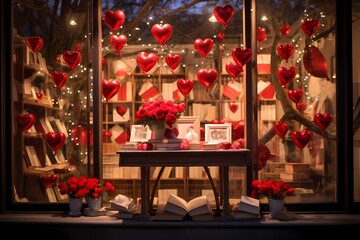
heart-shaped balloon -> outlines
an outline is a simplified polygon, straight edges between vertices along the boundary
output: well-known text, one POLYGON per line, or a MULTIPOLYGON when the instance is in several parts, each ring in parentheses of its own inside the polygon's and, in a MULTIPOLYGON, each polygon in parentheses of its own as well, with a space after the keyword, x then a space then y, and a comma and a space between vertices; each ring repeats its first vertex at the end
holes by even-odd
POLYGON ((261 27, 258 27, 257 30, 257 41, 260 43, 266 40, 267 38, 267 36, 266 29, 261 27))
POLYGON ((232 123, 232 137, 233 141, 243 138, 244 138, 245 132, 245 120, 239 120, 238 122, 234 123, 232 123))
POLYGON ((290 82, 295 78, 297 72, 295 67, 288 67, 290 68, 283 67, 279 67, 277 71, 277 76, 279 80, 281 86, 286 87, 287 87, 290 82))
POLYGON ((304 94, 304 91, 302 89, 299 89, 295 90, 289 90, 288 93, 288 97, 296 104, 297 104, 301 101, 304 94))
POLYGON ((281 57, 287 61, 288 61, 289 58, 293 55, 294 51, 294 45, 292 44, 285 44, 287 45, 280 44, 277 48, 277 52, 281 57))
POLYGON ((36 116, 30 113, 25 114, 21 113, 17 116, 17 121, 21 128, 23 132, 25 132, 31 128, 34 124, 36 120, 36 116))
POLYGON ((121 10, 116 10, 115 12, 111 10, 106 10, 108 11, 105 11, 103 16, 105 24, 112 30, 115 31, 122 26, 125 20, 125 15, 123 11, 121 10))
POLYGON ((113 34, 110 37, 110 43, 115 51, 118 53, 120 52, 122 48, 126 45, 127 41, 127 37, 126 36, 122 34, 118 36, 113 34))
POLYGON ((122 117, 123 117, 123 116, 127 111, 127 107, 120 105, 119 104, 116 108, 117 113, 122 117))
POLYGON ((312 132, 307 129, 305 129, 300 132, 301 131, 293 131, 291 134, 291 138, 296 145, 301 149, 302 149, 308 144, 311 139, 312 135, 312 132))
POLYGON ((64 133, 60 132, 48 132, 45 137, 46 141, 48 145, 53 151, 57 151, 58 150, 63 146, 66 140, 66 137, 64 133))
POLYGON ((194 82, 192 80, 188 79, 184 80, 185 79, 179 79, 177 82, 177 87, 179 90, 183 95, 185 97, 190 93, 193 88, 194 82))
POLYGON ((283 37, 286 37, 290 32, 290 28, 289 24, 286 24, 280 27, 280 32, 283 37))
POLYGON ((27 38, 27 42, 26 43, 29 48, 35 53, 39 51, 42 48, 43 44, 43 39, 41 37, 37 36, 31 36, 27 38))
POLYGON ((63 54, 63 58, 68 67, 72 70, 73 70, 78 66, 80 62, 82 57, 81 56, 80 52, 74 51, 65 51, 63 54))
POLYGON ((68 80, 68 76, 66 72, 61 72, 55 71, 51 74, 51 78, 54 83, 58 89, 60 89, 65 85, 68 80))
POLYGON ((320 26, 320 22, 316 19, 310 19, 302 22, 301 27, 302 30, 306 35, 310 37, 320 26))
POLYGON ((205 58, 211 50, 213 46, 213 40, 211 38, 207 38, 204 40, 203 40, 199 38, 195 40, 194 45, 194 46, 196 50, 202 57, 203 58, 205 58))
POLYGON ((231 75, 234 79, 239 76, 239 74, 243 72, 243 70, 242 66, 237 63, 229 62, 227 62, 225 66, 226 70, 227 71, 229 75, 231 75))
POLYGON ((36 96, 38 100, 41 100, 43 97, 43 93, 36 93, 36 96))
POLYGON ((311 48, 306 49, 304 54, 303 57, 303 62, 304 66, 308 73, 315 77, 324 78, 329 79, 328 69, 328 65, 325 59, 325 58, 321 52, 317 47, 313 46, 309 47, 311 48))
POLYGON ((328 113, 320 114, 322 113, 316 113, 314 117, 314 122, 321 130, 325 130, 330 124, 332 120, 332 114, 328 113))
POLYGON ((307 104, 304 102, 300 102, 296 104, 296 108, 299 112, 299 113, 303 114, 307 107, 307 104))
POLYGON ((139 66, 145 73, 149 71, 156 65, 158 58, 158 56, 154 53, 152 53, 142 52, 138 54, 136 59, 139 66))
POLYGON ((207 70, 205 69, 201 69, 197 72, 197 76, 199 81, 206 89, 207 92, 208 90, 208 88, 214 84, 217 79, 218 75, 218 72, 214 69, 207 70))
POLYGON ((217 21, 222 24, 224 29, 226 28, 229 22, 233 16, 234 14, 234 10, 232 6, 230 5, 223 6, 225 7, 218 6, 214 8, 213 13, 217 21))
POLYGON ((229 107, 230 111, 234 113, 238 110, 239 106, 237 103, 229 103, 229 107))
POLYGON ((216 36, 217 40, 219 44, 222 44, 224 40, 224 33, 223 32, 219 32, 216 36))
POLYGON ((119 91, 120 86, 119 82, 116 80, 107 80, 103 79, 102 82, 102 93, 105 98, 107 103, 109 99, 111 99, 116 93, 117 95, 118 89, 119 91))
POLYGON ((288 124, 285 122, 283 122, 279 121, 275 123, 273 128, 275 133, 279 136, 279 137, 284 138, 288 130, 288 124))
POLYGON ((156 24, 152 26, 151 32, 156 41, 161 45, 164 45, 167 40, 171 37, 173 30, 171 25, 169 24, 159 25, 161 24, 156 24))
POLYGON ((180 55, 174 54, 168 54, 167 56, 166 54, 165 60, 166 64, 173 70, 175 70, 178 66, 180 63, 181 59, 180 55))
POLYGON ((248 62, 251 60, 252 56, 252 50, 248 48, 243 49, 239 48, 234 48, 232 51, 232 57, 235 62, 241 66, 243 66, 248 62))

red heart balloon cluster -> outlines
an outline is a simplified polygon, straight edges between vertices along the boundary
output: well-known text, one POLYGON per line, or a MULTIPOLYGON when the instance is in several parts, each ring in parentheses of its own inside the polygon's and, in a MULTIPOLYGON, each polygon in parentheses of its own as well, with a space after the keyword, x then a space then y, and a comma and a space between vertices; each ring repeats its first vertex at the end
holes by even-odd
POLYGON ((310 37, 320 26, 320 22, 316 19, 310 19, 302 22, 301 27, 302 30, 306 35, 310 37))
POLYGON ((35 53, 39 51, 42 48, 43 44, 43 39, 41 37, 37 36, 31 36, 27 38, 27 42, 26 43, 29 48, 35 53))
POLYGON ((306 49, 304 54, 303 57, 303 63, 306 70, 309 73, 313 76, 316 77, 329 79, 328 69, 328 65, 325 59, 325 58, 321 52, 317 47, 313 46, 309 47, 311 48, 306 49))
POLYGON ((314 117, 314 122, 321 130, 325 130, 330 124, 332 120, 332 114, 328 113, 320 114, 322 113, 316 113, 314 117))
POLYGON ((156 65, 158 58, 158 56, 154 53, 153 53, 142 52, 138 54, 136 59, 137 63, 139 66, 145 73, 149 71, 156 65))
POLYGON ((283 37, 286 37, 290 32, 290 28, 289 24, 286 24, 280 27, 280 32, 283 37))
POLYGON ((234 10, 232 6, 231 5, 227 5, 223 7, 222 6, 218 6, 214 8, 213 13, 217 21, 222 24, 224 29, 226 28, 229 22, 233 16, 234 14, 234 10))
POLYGON ((279 121, 275 123, 273 128, 275 133, 279 136, 279 137, 284 138, 288 130, 288 124, 285 122, 279 121))
POLYGON ((215 82, 216 81, 218 76, 218 72, 214 69, 207 70, 205 69, 201 69, 197 72, 197 76, 199 81, 206 89, 208 92, 208 88, 212 86, 215 82))
POLYGON ((225 66, 226 70, 230 76, 232 76, 234 79, 240 75, 243 71, 243 70, 242 66, 237 63, 229 62, 227 62, 225 66))
POLYGON ((111 10, 106 10, 108 11, 105 11, 103 16, 105 24, 112 30, 115 31, 120 28, 123 24, 125 20, 125 15, 123 11, 121 10, 116 10, 115 12, 111 10))
POLYGON ((266 29, 261 27, 258 27, 257 30, 257 40, 259 43, 264 42, 267 38, 267 36, 266 29))
POLYGON ((213 46, 213 40, 211 38, 207 38, 204 40, 199 38, 195 40, 194 45, 194 46, 196 50, 202 57, 204 59, 208 54, 211 50, 213 46))
POLYGON ((119 90, 120 86, 119 82, 116 80, 107 80, 103 79, 102 82, 102 93, 105 98, 107 103, 109 99, 110 99, 117 94, 118 90, 119 90))
POLYGON ((233 59, 238 65, 243 66, 248 62, 251 60, 252 56, 252 50, 248 48, 243 49, 239 48, 234 48, 232 51, 232 57, 233 59))
POLYGON ((298 104, 302 99, 304 95, 304 91, 302 89, 299 89, 295 90, 289 90, 288 93, 288 97, 296 104, 298 104))
POLYGON ((115 51, 118 53, 120 52, 122 48, 126 45, 127 41, 127 37, 126 36, 122 34, 118 36, 113 34, 113 35, 110 36, 110 43, 115 51))
POLYGON ((80 52, 76 51, 65 51, 63 54, 63 58, 68 67, 72 70, 74 70, 79 64, 82 58, 80 52))
POLYGON ((291 138, 296 145, 301 149, 302 149, 308 144, 311 139, 312 135, 312 132, 307 129, 305 129, 300 132, 301 131, 293 131, 291 134, 291 138))
POLYGON ((53 186, 54 182, 55 184, 58 178, 56 174, 52 174, 52 175, 41 176, 39 182, 40 180, 40 184, 42 188, 43 189, 47 189, 53 186))
POLYGON ((164 45, 167 40, 171 37, 173 30, 171 25, 169 24, 159 25, 161 24, 156 24, 152 26, 151 32, 156 41, 161 45, 164 45))
POLYGON ((68 76, 66 72, 61 72, 55 71, 51 74, 51 78, 54 83, 58 89, 60 89, 65 85, 68 80, 68 76))
POLYGON ((281 57, 287 61, 288 61, 288 59, 292 56, 294 52, 294 48, 293 44, 285 44, 287 45, 280 44, 277 48, 277 52, 281 57))
POLYGON ((63 146, 66 140, 66 137, 64 133, 60 132, 48 132, 45 137, 46 141, 48 145, 53 151, 57 151, 58 150, 63 146))
POLYGON ((36 116, 30 113, 26 114, 20 113, 19 114, 17 117, 17 121, 21 128, 23 132, 25 132, 31 128, 34 124, 36 120, 36 116))
POLYGON ((181 59, 180 55, 174 54, 168 54, 167 56, 166 54, 165 60, 166 64, 173 70, 175 70, 177 68, 181 61, 181 59))
POLYGON ((116 108, 117 113, 122 117, 124 116, 124 115, 127 111, 127 107, 120 105, 119 104, 116 108))
POLYGON ((192 80, 188 79, 184 80, 185 79, 179 79, 177 82, 177 87, 184 97, 188 96, 188 95, 191 91, 193 89, 194 83, 192 80))
POLYGON ((290 68, 283 67, 279 67, 277 71, 277 76, 282 87, 287 87, 290 82, 295 78, 297 72, 295 67, 288 67, 290 68))

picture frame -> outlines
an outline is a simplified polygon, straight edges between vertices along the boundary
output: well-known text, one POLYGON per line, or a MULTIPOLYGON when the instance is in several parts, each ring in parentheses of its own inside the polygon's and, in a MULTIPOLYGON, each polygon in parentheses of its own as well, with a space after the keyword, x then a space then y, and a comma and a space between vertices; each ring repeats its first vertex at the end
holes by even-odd
POLYGON ((190 126, 193 126, 195 131, 198 135, 200 138, 200 121, 198 116, 179 116, 181 117, 177 119, 177 123, 178 127, 177 128, 179 132, 178 138, 184 138, 190 126))
POLYGON ((205 124, 205 142, 217 143, 224 142, 231 142, 232 132, 231 125, 230 123, 226 123, 224 124, 205 124))
POLYGON ((150 126, 136 125, 132 125, 131 129, 130 142, 147 142, 151 137, 151 131, 149 127, 150 126))

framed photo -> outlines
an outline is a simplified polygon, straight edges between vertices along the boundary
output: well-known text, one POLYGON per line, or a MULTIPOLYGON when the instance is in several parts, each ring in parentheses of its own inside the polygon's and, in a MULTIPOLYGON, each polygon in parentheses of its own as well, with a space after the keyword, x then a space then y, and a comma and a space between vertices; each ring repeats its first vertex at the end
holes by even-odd
POLYGON ((178 138, 184 138, 190 127, 193 126, 195 131, 198 135, 200 138, 200 124, 199 117, 197 116, 180 116, 179 120, 178 118, 177 120, 178 128, 177 126, 179 133, 178 138))
POLYGON ((208 142, 215 142, 213 143, 222 142, 231 142, 232 133, 231 130, 231 124, 227 123, 228 124, 205 124, 205 141, 208 142))
POLYGON ((130 138, 130 142, 144 142, 148 141, 151 137, 151 131, 149 128, 149 126, 137 125, 132 125, 130 138))

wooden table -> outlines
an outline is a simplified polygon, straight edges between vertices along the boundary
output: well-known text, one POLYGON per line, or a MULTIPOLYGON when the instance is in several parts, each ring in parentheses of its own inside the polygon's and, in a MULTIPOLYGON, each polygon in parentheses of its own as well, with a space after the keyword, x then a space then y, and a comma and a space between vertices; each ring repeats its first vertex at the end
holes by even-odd
POLYGON ((222 219, 233 219, 230 212, 229 195, 229 166, 242 166, 246 167, 246 189, 250 189, 252 177, 252 163, 250 157, 250 150, 246 149, 230 149, 228 150, 170 150, 166 151, 152 150, 147 151, 137 150, 120 150, 116 152, 119 154, 119 166, 127 166, 140 167, 141 171, 141 218, 145 219, 149 217, 149 210, 151 206, 150 199, 150 167, 164 167, 169 166, 180 167, 203 166, 203 167, 212 166, 218 166, 223 183, 221 188, 220 196, 221 194, 221 205, 223 206, 222 219))

